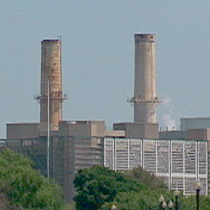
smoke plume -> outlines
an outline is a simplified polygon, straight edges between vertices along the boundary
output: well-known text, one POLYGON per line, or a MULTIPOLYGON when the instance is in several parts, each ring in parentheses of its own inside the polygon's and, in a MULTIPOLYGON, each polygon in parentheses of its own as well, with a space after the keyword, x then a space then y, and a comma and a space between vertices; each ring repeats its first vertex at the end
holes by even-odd
POLYGON ((167 95, 166 95, 163 100, 162 106, 163 104, 164 112, 165 112, 162 117, 163 125, 167 130, 175 130, 176 128, 176 122, 174 118, 173 117, 174 112, 173 111, 173 106, 172 102, 173 102, 171 97, 167 95))

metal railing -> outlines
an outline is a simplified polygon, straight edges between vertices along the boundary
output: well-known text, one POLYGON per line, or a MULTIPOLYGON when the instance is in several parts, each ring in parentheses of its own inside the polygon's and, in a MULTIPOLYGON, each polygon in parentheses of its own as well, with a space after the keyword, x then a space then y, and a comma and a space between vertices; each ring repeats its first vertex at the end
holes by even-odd
POLYGON ((157 140, 135 139, 109 138, 105 138, 104 141, 104 166, 112 169, 116 171, 122 171, 129 170, 135 167, 140 166, 144 169, 153 173, 158 176, 164 177, 165 182, 168 184, 168 188, 173 190, 177 189, 182 190, 184 195, 189 195, 195 193, 194 187, 194 183, 199 180, 202 182, 202 194, 208 194, 208 148, 207 141, 200 141, 172 140, 157 140))

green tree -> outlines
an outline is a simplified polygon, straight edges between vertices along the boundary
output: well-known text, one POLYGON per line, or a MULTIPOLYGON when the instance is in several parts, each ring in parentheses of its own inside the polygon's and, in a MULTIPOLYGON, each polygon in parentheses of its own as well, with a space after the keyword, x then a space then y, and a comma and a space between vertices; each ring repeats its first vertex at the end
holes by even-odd
MULTIPOLYGON (((130 172, 122 173, 113 171, 107 168, 98 166, 90 168, 83 169, 78 171, 75 178, 74 183, 77 193, 75 197, 76 206, 78 210, 86 210, 90 209, 95 210, 100 209, 103 204, 106 203, 112 202, 116 196, 121 195, 120 193, 132 192, 132 193, 141 191, 142 190, 154 189, 165 188, 165 186, 162 180, 157 178, 150 173, 146 172, 142 169, 140 167, 130 172)), ((122 194, 123 196, 126 194, 122 194)))
MULTIPOLYGON (((135 168, 133 170, 122 173, 113 171, 103 167, 94 167, 80 170, 76 175, 74 182, 76 188, 77 194, 75 198, 77 210, 89 210, 87 209, 96 210, 109 210, 114 203, 117 207, 117 210, 157 210, 161 209, 159 201, 160 195, 164 196, 166 203, 169 203, 170 199, 174 204, 175 202, 174 193, 168 191, 167 187, 161 178, 157 177, 151 173, 144 170, 141 167, 135 168)), ((196 209, 196 200, 195 195, 191 196, 185 196, 179 195, 179 209, 183 210, 196 209)), ((210 196, 200 196, 200 209, 210 209, 210 196)))
POLYGON ((50 209, 54 210, 61 209, 63 203, 63 199, 61 187, 59 186, 51 180, 48 179, 42 175, 37 171, 33 169, 33 164, 31 160, 24 156, 12 150, 7 149, 0 152, 0 179, 1 191, 6 194, 10 201, 12 205, 17 207, 21 209, 50 209))
POLYGON ((145 189, 161 189, 159 188, 167 189, 167 187, 165 183, 164 182, 162 177, 158 177, 156 176, 152 173, 145 170, 142 167, 138 166, 140 167, 132 168, 134 169, 126 172, 126 173, 143 185, 145 189))
MULTIPOLYGON (((113 201, 114 202, 108 202, 104 203, 100 209, 103 210, 109 210, 113 203, 117 206, 117 210, 157 210, 161 209, 160 206, 159 199, 160 195, 163 195, 167 204, 168 204, 170 200, 175 204, 175 200, 173 191, 171 192, 170 192, 166 189, 159 189, 145 190, 145 189, 138 192, 125 192, 117 194, 117 195, 113 201)), ((196 209, 196 199, 195 195, 187 196, 180 195, 179 198, 179 209, 181 210, 185 210, 196 209)), ((210 198, 209 194, 208 196, 201 195, 200 198, 200 209, 205 210, 210 209, 210 198)))
POLYGON ((136 191, 140 189, 141 185, 137 181, 133 179, 129 176, 124 175, 124 174, 119 172, 115 172, 104 167, 95 166, 97 167, 88 168, 84 169, 78 171, 75 178, 74 183, 77 193, 74 200, 75 200, 76 204, 78 210, 86 210, 90 209, 95 210, 99 209, 104 202, 112 201, 117 194, 119 192, 132 191, 136 191))
MULTIPOLYGON (((130 192, 124 192, 117 194, 113 202, 117 207, 118 210, 158 210, 160 209, 160 205, 159 200, 160 195, 163 195, 167 203, 168 202, 169 202, 171 197, 170 192, 165 189, 154 189, 156 190, 148 189, 144 189, 137 192, 134 191, 130 192)), ((101 210, 109 210, 112 205, 112 201, 111 203, 105 203, 101 208, 101 210)))
MULTIPOLYGON (((193 196, 184 196, 180 197, 181 207, 181 209, 185 210, 192 209, 196 209, 196 199, 195 195, 191 195, 193 196)), ((200 197, 200 209, 205 210, 210 209, 210 195, 206 196, 202 195, 200 197)))

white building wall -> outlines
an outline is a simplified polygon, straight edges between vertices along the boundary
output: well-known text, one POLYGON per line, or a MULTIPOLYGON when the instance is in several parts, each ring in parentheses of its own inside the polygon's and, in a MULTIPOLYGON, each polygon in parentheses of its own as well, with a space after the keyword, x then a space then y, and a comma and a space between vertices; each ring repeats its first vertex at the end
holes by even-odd
POLYGON ((184 195, 190 195, 195 193, 194 186, 195 182, 199 180, 202 182, 202 188, 201 193, 207 195, 208 193, 208 148, 207 141, 202 141, 170 140, 157 140, 135 139, 120 139, 106 138, 104 144, 105 151, 104 152, 104 166, 112 169, 116 171, 122 171, 129 170, 135 167, 140 166, 146 170, 151 172, 158 176, 164 177, 165 182, 167 183, 170 190, 174 190, 178 188, 182 191, 184 195))

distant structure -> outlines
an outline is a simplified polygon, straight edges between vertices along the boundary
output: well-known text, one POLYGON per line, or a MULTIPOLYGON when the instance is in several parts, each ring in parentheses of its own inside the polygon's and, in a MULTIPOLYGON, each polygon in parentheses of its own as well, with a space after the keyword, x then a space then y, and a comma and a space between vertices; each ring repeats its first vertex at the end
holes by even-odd
POLYGON ((157 123, 156 110, 157 105, 160 101, 157 96, 156 85, 156 80, 155 57, 155 34, 134 34, 135 44, 135 76, 134 97, 129 101, 134 104, 134 122, 153 123, 157 123))
POLYGON ((49 109, 49 113, 50 131, 59 131, 59 124, 62 120, 62 101, 67 98, 63 96, 62 85, 62 80, 61 57, 61 40, 57 39, 54 40, 43 40, 41 43, 41 94, 35 98, 40 101, 40 125, 42 129, 46 130, 48 121, 48 107, 49 109), (49 98, 49 108, 48 105, 48 96, 49 98))
MULTIPOLYGON (((162 139, 175 139, 184 140, 182 139, 189 140, 206 140, 210 141, 210 118, 205 117, 201 117, 197 118, 193 117, 195 118, 181 118, 180 121, 180 130, 175 130, 171 131, 165 130, 159 132, 159 138, 162 139)), ((210 148, 209 150, 209 159, 210 157, 210 148)))
MULTIPOLYGON (((76 171, 81 168, 94 166, 95 165, 103 165, 103 157, 102 140, 106 134, 106 127, 104 121, 63 121, 62 116, 62 102, 67 96, 63 94, 62 87, 61 48, 61 40, 57 39, 51 40, 43 40, 41 43, 41 93, 34 98, 40 102, 40 123, 7 123, 7 136, 6 145, 11 148, 26 154, 36 163, 35 166, 41 173, 55 179, 63 188, 65 200, 70 202, 74 195, 73 179, 76 171), (48 131, 48 124, 50 128, 48 131), (50 129, 50 136, 48 132, 50 129)), ((115 135, 124 136, 124 132, 113 132, 107 134, 112 136, 115 135)))
POLYGON ((210 128, 210 118, 205 117, 202 117, 198 118, 181 118, 180 121, 180 130, 182 131, 192 129, 206 129, 210 128))
POLYGON ((135 60, 134 97, 127 101, 134 105, 134 123, 114 123, 114 130, 125 130, 126 137, 139 138, 137 137, 148 138, 155 138, 155 139, 159 138, 158 131, 158 127, 156 113, 156 106, 160 101, 157 96, 156 85, 155 55, 155 34, 134 34, 135 46, 135 60))
POLYGON ((40 122, 32 123, 7 123, 7 137, 5 145, 28 155, 34 160, 36 168, 43 174, 55 179, 63 188, 65 201, 71 202, 74 196, 74 189, 73 182, 75 174, 78 169, 99 165, 103 165, 118 171, 129 170, 136 166, 141 165, 143 168, 152 172, 158 176, 164 176, 167 180, 169 189, 176 189, 177 184, 185 194, 189 194, 192 190, 191 183, 200 179, 204 185, 202 192, 207 193, 208 189, 207 182, 210 188, 210 168, 208 165, 210 162, 210 149, 207 149, 207 140, 210 140, 210 129, 208 126, 210 119, 182 119, 183 130, 170 132, 166 131, 159 132, 156 114, 156 106, 160 101, 157 96, 156 89, 155 52, 155 34, 135 34, 135 79, 134 96, 129 100, 134 106, 134 122, 125 122, 113 124, 113 130, 106 130, 106 126, 104 121, 87 120, 75 121, 73 120, 63 121, 62 116, 62 101, 67 98, 63 93, 62 86, 61 43, 61 39, 45 40, 41 41, 41 90, 40 95, 34 97, 40 102, 40 122), (207 129, 196 129, 198 124, 206 125, 207 129), (179 139, 183 141, 176 141, 173 139, 179 139), (201 140, 201 141, 193 141, 190 140, 201 140))

